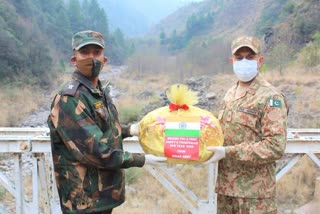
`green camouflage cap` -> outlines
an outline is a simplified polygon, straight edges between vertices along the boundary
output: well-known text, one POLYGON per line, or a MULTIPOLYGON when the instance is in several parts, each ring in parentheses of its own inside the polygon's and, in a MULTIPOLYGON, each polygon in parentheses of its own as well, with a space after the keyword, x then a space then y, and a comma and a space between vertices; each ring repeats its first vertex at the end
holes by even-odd
POLYGON ((232 41, 231 48, 232 54, 234 54, 239 48, 244 47, 248 47, 254 51, 256 53, 260 53, 261 51, 261 43, 259 39, 255 37, 246 36, 242 36, 237 38, 232 41))
POLYGON ((103 49, 105 46, 105 44, 103 36, 101 33, 89 30, 85 30, 87 31, 82 31, 77 33, 73 35, 72 40, 72 46, 73 50, 78 50, 85 45, 94 44, 101 46, 103 49))

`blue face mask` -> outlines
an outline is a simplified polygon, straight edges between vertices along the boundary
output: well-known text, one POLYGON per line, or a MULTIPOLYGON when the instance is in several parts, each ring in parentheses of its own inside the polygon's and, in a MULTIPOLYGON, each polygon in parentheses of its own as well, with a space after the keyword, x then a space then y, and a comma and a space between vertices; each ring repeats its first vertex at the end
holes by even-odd
POLYGON ((233 70, 239 80, 243 82, 248 82, 250 81, 257 75, 258 71, 258 63, 256 60, 252 60, 242 59, 243 60, 233 62, 233 70))

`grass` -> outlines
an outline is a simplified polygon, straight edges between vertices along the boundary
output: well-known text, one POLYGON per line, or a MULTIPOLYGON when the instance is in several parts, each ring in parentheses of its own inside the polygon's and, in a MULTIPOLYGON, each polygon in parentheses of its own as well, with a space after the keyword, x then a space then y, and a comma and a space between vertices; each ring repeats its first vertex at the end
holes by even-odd
POLYGON ((133 105, 129 106, 123 106, 122 108, 121 104, 118 104, 118 111, 121 112, 120 117, 120 119, 121 123, 126 124, 130 123, 137 122, 139 114, 141 114, 141 110, 142 108, 138 106, 133 105))
MULTIPOLYGON (((115 214, 119 213, 127 213, 130 209, 130 214, 142 214, 159 213, 163 214, 182 213, 188 213, 188 210, 182 206, 180 202, 175 196, 162 186, 160 184, 158 180, 147 172, 144 172, 142 176, 136 182, 129 185, 127 187, 128 190, 126 196, 127 200, 123 205, 113 210, 115 214)), ((201 199, 206 199, 207 195, 207 167, 195 168, 190 165, 176 165, 174 166, 168 166, 175 169, 175 174, 177 178, 182 179, 187 187, 191 190, 201 199)))
POLYGON ((8 191, 2 186, 0 186, 0 201, 2 201, 6 196, 7 193, 8 195, 8 191))
POLYGON ((0 108, 2 112, 0 115, 0 126, 4 127, 7 126, 19 126, 19 122, 32 112, 36 111, 40 107, 42 103, 44 103, 43 91, 35 87, 29 86, 20 87, 10 86, 10 88, 4 87, 2 85, 0 92, 0 100, 3 100, 0 103, 0 108))
POLYGON ((136 183, 143 175, 144 174, 142 169, 140 168, 127 168, 129 169, 125 169, 125 179, 126 185, 130 185, 136 183))
POLYGON ((277 198, 279 204, 286 204, 289 200, 291 205, 301 206, 309 201, 313 198, 313 194, 315 187, 315 178, 320 176, 320 172, 318 167, 316 166, 314 162, 310 160, 306 155, 296 164, 296 166, 291 170, 282 178, 278 181, 277 186, 277 198))

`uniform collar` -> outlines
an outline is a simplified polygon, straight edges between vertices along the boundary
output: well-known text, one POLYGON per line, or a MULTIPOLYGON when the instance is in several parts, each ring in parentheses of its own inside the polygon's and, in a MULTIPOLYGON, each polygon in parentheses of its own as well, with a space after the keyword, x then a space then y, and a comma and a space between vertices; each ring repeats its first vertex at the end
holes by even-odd
POLYGON ((252 82, 250 86, 247 91, 249 93, 253 95, 255 94, 259 87, 261 83, 261 78, 259 74, 257 74, 257 75, 253 81, 252 82))
MULTIPOLYGON (((251 94, 254 95, 258 89, 261 82, 261 78, 259 74, 257 74, 257 75, 251 83, 249 87, 248 87, 246 91, 251 94)), ((235 86, 234 85, 234 90, 236 90, 236 89, 239 84, 239 80, 235 86)))
POLYGON ((98 88, 94 87, 88 79, 77 70, 73 72, 72 77, 74 79, 78 81, 88 89, 94 94, 98 94, 98 95, 102 96, 102 91, 101 82, 102 81, 98 80, 98 88))

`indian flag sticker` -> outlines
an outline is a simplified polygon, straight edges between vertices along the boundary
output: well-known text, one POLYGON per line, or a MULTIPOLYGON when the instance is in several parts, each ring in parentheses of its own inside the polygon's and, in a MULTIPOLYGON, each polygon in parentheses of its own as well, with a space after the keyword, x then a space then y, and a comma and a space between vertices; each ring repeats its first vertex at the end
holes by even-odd
POLYGON ((282 105, 281 100, 274 99, 270 99, 269 104, 271 107, 281 107, 282 105))
POLYGON ((182 159, 199 160, 199 153, 200 131, 200 117, 184 117, 170 116, 166 118, 165 129, 164 153, 166 157, 182 159))

